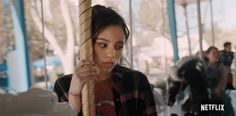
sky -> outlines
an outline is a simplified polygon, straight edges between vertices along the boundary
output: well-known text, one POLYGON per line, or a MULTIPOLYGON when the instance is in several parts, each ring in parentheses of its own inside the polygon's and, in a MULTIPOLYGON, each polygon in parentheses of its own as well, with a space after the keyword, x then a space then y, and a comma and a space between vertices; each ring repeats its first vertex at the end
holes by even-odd
MULTIPOLYGON (((236 27, 236 4, 236 0, 212 0, 213 2, 213 14, 214 22, 215 22, 221 27, 228 29, 235 29, 236 27)), ((187 8, 189 16, 188 18, 190 23, 190 27, 194 27, 197 26, 197 13, 196 4, 189 4, 187 8)), ((202 2, 201 6, 203 22, 206 22, 210 27, 210 22, 211 18, 210 17, 210 7, 209 0, 203 0, 207 2, 202 2)), ((176 4, 176 17, 178 25, 181 28, 185 28, 184 22, 183 9, 180 5, 176 4)), ((139 4, 141 3, 140 0, 132 0, 132 5, 133 9, 132 10, 135 16, 136 14, 137 16, 139 9, 139 4)), ((128 0, 119 0, 121 4, 124 4, 124 11, 128 11, 128 0)), ((127 18, 129 14, 126 12, 122 12, 124 13, 121 13, 123 17, 127 18)), ((99 0, 94 0, 93 2, 99 3, 99 1, 99 0)), ((106 0, 100 0, 101 2, 100 3, 104 2, 106 0)), ((75 2, 76 4, 79 2, 75 2)), ((73 1, 75 0, 70 0, 73 1)))
MULTIPOLYGON (((236 0, 212 0, 213 4, 213 22, 219 26, 221 28, 229 30, 236 30, 236 0)), ((190 30, 190 34, 198 34, 198 30, 197 25, 198 27, 197 18, 197 9, 196 4, 191 4, 187 6, 188 16, 190 30)), ((211 23, 210 4, 209 0, 205 0, 205 2, 202 2, 201 5, 202 18, 202 22, 206 28, 211 28, 211 23)), ((186 32, 185 31, 184 12, 183 7, 179 5, 176 2, 175 8, 176 12, 176 16, 177 26, 178 30, 186 32)), ((134 15, 137 16, 139 9, 140 0, 132 0, 132 4, 133 10, 134 15)), ((124 0, 120 0, 125 4, 125 8, 128 12, 128 1, 124 0)), ((122 15, 126 18, 128 18, 128 13, 122 13, 122 15)), ((179 32, 180 34, 182 33, 180 32, 179 32)), ((127 20, 128 23, 128 20, 126 19, 127 20)))
POLYGON ((214 18, 215 18, 218 23, 219 21, 220 26, 230 29, 235 29, 236 27, 236 9, 235 4, 236 6, 236 0, 212 0, 215 1, 214 4, 215 5, 214 8, 214 18))
MULTIPOLYGON (((236 0, 212 0, 213 2, 213 22, 217 24, 220 27, 224 29, 231 30, 232 30, 236 29, 236 12, 235 14, 236 9, 235 4, 236 6, 236 0)), ((188 17, 189 23, 189 27, 191 28, 190 33, 193 34, 198 33, 197 30, 197 9, 196 4, 191 4, 187 6, 188 17)), ((210 28, 211 24, 210 5, 208 1, 204 2, 203 1, 201 5, 202 23, 208 28, 210 28)), ((176 14, 177 28, 182 31, 184 31, 185 30, 184 13, 182 6, 176 4, 176 14)))

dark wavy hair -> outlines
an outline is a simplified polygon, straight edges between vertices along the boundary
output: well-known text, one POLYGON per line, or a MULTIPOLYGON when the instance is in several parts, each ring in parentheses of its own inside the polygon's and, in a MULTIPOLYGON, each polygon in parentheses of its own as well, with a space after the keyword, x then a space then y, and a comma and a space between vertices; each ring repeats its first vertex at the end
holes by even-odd
POLYGON ((226 47, 231 46, 231 42, 228 42, 228 41, 224 43, 223 46, 226 47))
POLYGON ((129 36, 129 31, 127 26, 123 18, 115 11, 109 7, 107 7, 100 5, 96 5, 92 7, 92 36, 93 34, 92 40, 93 46, 96 41, 98 34, 102 32, 106 27, 111 26, 121 26, 125 36, 125 42, 126 42, 129 36))
POLYGON ((205 52, 204 60, 207 62, 210 60, 207 58, 207 56, 211 51, 215 49, 216 50, 218 51, 218 48, 214 46, 210 46, 205 52))

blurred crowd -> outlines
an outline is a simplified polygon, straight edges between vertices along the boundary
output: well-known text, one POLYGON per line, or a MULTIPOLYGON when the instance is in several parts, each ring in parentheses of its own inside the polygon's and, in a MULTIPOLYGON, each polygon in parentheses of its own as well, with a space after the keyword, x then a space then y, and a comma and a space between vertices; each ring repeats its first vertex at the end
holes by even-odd
POLYGON ((234 78, 233 73, 234 75, 234 70, 230 69, 233 63, 235 53, 231 51, 232 46, 230 42, 225 42, 223 45, 225 49, 221 50, 214 46, 210 46, 206 51, 199 52, 193 56, 187 56, 182 58, 173 66, 169 70, 168 85, 169 83, 168 94, 168 105, 173 106, 176 100, 180 98, 181 92, 184 97, 188 96, 187 100, 182 98, 183 102, 182 104, 182 109, 184 116, 191 116, 196 114, 198 115, 223 116, 227 115, 228 116, 235 116, 234 110, 232 104, 232 99, 230 96, 230 90, 235 89, 234 78), (225 104, 225 112, 203 112, 199 109, 201 104, 225 104))

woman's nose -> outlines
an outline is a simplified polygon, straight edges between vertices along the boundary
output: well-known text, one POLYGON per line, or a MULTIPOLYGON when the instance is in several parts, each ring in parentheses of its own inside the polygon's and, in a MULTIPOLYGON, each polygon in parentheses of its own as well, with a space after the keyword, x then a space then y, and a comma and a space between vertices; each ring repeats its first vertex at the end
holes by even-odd
POLYGON ((107 51, 107 56, 111 58, 114 58, 115 56, 115 52, 114 48, 109 48, 107 51))

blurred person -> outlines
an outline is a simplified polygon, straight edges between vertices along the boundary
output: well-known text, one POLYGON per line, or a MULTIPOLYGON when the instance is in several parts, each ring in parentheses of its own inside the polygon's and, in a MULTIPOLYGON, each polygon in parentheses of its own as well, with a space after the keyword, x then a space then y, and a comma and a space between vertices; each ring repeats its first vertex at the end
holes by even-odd
POLYGON ((207 84, 210 89, 212 94, 212 98, 211 102, 217 104, 224 104, 225 106, 225 111, 220 113, 221 112, 215 112, 217 113, 212 115, 217 115, 223 116, 227 115, 228 116, 234 116, 234 112, 232 107, 230 98, 226 95, 224 89, 225 91, 226 83, 226 78, 229 72, 228 68, 222 63, 220 62, 219 49, 213 46, 211 46, 207 49, 206 54, 204 61, 206 65, 207 79, 207 84))
POLYGON ((183 103, 182 108, 183 114, 187 116, 188 115, 200 116, 204 115, 211 116, 234 116, 234 112, 232 107, 230 98, 225 94, 226 77, 228 73, 227 67, 220 62, 219 57, 219 52, 217 48, 211 45, 204 53, 204 60, 198 55, 185 57, 181 59, 177 62, 178 63, 171 68, 169 73, 171 78, 169 78, 169 94, 168 105, 172 106, 176 100, 176 96, 182 92, 185 88, 189 86, 189 98, 183 103), (214 111, 208 112, 203 112, 199 109, 201 104, 225 104, 225 111, 223 112, 214 111))
POLYGON ((234 54, 231 50, 231 42, 225 42, 224 45, 224 50, 221 50, 220 53, 220 60, 227 68, 229 73, 228 74, 227 79, 227 83, 226 88, 229 89, 233 89, 233 74, 231 72, 231 66, 234 58, 234 54))
POLYGON ((224 90, 226 82, 226 78, 228 71, 226 67, 220 62, 219 57, 219 53, 218 48, 212 46, 207 49, 205 58, 204 60, 206 64, 207 68, 207 74, 208 84, 210 88, 215 94, 215 95, 219 96, 224 90))
POLYGON ((209 95, 208 88, 206 82, 206 73, 204 63, 202 59, 202 58, 197 55, 193 55, 195 56, 187 56, 180 59, 174 66, 170 67, 169 71, 168 84, 168 105, 172 107, 177 99, 177 101, 181 100, 180 97, 181 93, 185 92, 183 97, 181 105, 182 113, 185 116, 197 116, 208 115, 208 112, 201 112, 200 107, 201 104, 205 103, 210 100, 209 95))
MULTIPOLYGON (((233 87, 236 88, 236 68, 234 71, 233 80, 232 78, 233 82, 233 87)), ((236 59, 234 59, 234 67, 236 67, 236 59)), ((235 51, 236 49, 236 44, 234 47, 235 51)), ((236 52, 234 52, 234 56, 236 56, 236 52)))
POLYGON ((230 69, 231 66, 234 58, 234 54, 231 50, 231 42, 225 42, 223 46, 224 46, 224 49, 220 51, 220 61, 226 66, 228 66, 226 67, 230 69))
POLYGON ((110 8, 104 6, 98 5, 92 6, 92 40, 94 56, 93 57, 94 62, 87 60, 80 61, 73 74, 63 76, 56 81, 54 86, 54 90, 58 96, 59 102, 70 102, 77 111, 79 115, 82 115, 81 92, 82 89, 86 80, 95 80, 95 94, 96 114, 100 116, 128 115, 143 116, 151 115, 153 116, 157 115, 156 111, 154 98, 151 87, 148 80, 146 76, 140 72, 121 66, 119 63, 121 59, 124 45, 127 41, 129 35, 129 31, 122 17, 116 12, 110 8))

